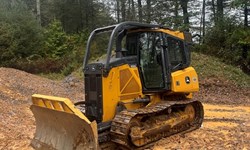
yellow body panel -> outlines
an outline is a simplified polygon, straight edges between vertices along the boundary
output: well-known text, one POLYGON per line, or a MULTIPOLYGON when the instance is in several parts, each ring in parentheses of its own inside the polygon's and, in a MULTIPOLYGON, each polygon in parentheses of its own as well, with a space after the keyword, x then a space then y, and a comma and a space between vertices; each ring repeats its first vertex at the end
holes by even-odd
POLYGON ((171 82, 171 88, 172 92, 179 93, 188 93, 195 92, 199 90, 198 77, 196 72, 193 67, 189 67, 182 70, 174 71, 176 72, 171 73, 171 77, 172 81, 171 82), (188 83, 186 83, 186 78, 187 76, 190 80, 190 82, 188 83))
POLYGON ((141 105, 139 104, 134 104, 130 103, 136 98, 142 97, 143 96, 141 83, 137 67, 130 67, 129 65, 125 64, 126 65, 119 66, 111 69, 108 76, 106 77, 102 77, 103 87, 103 122, 112 120, 114 118, 118 102, 122 102, 128 110, 129 109, 135 109, 141 107, 141 105))
POLYGON ((179 38, 183 40, 184 39, 184 35, 183 32, 171 30, 169 29, 140 29, 136 30, 130 31, 130 33, 137 32, 141 32, 139 31, 144 32, 142 31, 147 32, 147 31, 150 32, 162 32, 173 36, 177 38, 179 38))
POLYGON ((165 33, 173 36, 181 39, 184 39, 184 35, 183 32, 170 30, 166 29, 159 29, 156 31, 164 32, 165 33))

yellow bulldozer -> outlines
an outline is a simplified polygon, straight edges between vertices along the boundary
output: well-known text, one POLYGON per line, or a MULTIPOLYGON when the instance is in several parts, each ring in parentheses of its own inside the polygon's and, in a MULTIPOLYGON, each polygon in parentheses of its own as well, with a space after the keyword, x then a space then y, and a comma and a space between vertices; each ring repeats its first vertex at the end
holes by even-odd
POLYGON ((34 115, 36 122, 36 131, 31 144, 35 149, 56 149, 60 150, 83 149, 109 149, 115 145, 122 149, 142 149, 162 138, 178 133, 191 131, 200 127, 203 121, 204 114, 202 105, 199 101, 192 99, 192 93, 199 90, 198 76, 194 68, 190 66, 190 52, 189 48, 192 43, 192 38, 190 33, 186 32, 176 31, 160 25, 156 25, 133 22, 124 22, 118 24, 95 29, 90 35, 87 44, 83 66, 85 90, 85 100, 74 103, 67 98, 56 97, 36 94, 32 96, 32 104, 31 109, 34 115), (94 38, 106 32, 111 33, 108 39, 108 43, 105 58, 95 61, 91 61, 91 44, 94 38))

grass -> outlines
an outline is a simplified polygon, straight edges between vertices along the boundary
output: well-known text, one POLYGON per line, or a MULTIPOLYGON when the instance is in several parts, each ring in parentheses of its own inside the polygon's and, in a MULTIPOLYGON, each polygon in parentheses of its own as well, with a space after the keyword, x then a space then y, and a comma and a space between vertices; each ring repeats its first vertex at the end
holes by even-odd
MULTIPOLYGON (((63 74, 65 73, 50 73, 46 74, 42 73, 37 75, 39 75, 39 76, 53 80, 58 80, 56 81, 63 80, 66 76, 63 74)), ((83 79, 83 74, 82 67, 79 68, 71 73, 71 75, 72 75, 77 78, 79 79, 83 79)))
POLYGON ((230 81, 236 85, 242 87, 250 87, 250 76, 244 73, 241 69, 231 65, 226 64, 223 62, 218 58, 202 54, 194 52, 192 54, 192 65, 196 70, 200 78, 207 78, 211 77, 221 79, 230 81))
POLYGON ((82 67, 79 68, 70 74, 79 79, 83 79, 84 78, 83 71, 82 67))
POLYGON ((62 80, 66 77, 61 73, 50 73, 46 74, 42 73, 37 75, 39 75, 39 76, 53 80, 62 80))

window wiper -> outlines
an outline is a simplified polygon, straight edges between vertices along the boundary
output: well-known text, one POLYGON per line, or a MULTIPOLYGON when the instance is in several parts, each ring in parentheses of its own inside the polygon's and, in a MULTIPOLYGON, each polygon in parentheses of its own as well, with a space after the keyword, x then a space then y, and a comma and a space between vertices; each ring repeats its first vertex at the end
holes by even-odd
POLYGON ((183 63, 181 62, 179 63, 171 69, 174 70, 179 67, 182 67, 183 65, 183 63))

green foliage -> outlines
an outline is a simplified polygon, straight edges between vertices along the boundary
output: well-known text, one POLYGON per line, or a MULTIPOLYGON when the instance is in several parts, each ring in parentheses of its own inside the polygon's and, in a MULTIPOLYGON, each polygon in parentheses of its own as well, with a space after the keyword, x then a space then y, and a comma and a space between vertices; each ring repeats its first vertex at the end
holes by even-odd
MULTIPOLYGON (((62 23, 63 28, 66 33, 78 33, 84 30, 88 29, 92 30, 97 27, 111 24, 113 20, 109 13, 109 11, 104 4, 103 5, 100 1, 94 0, 79 0, 75 1, 63 0, 42 0, 41 3, 41 16, 42 26, 46 27, 47 26, 56 19, 62 23)), ((33 4, 34 6, 34 2, 33 0, 33 4)))
POLYGON ((0 52, 1 56, 0 54, 1 63, 5 62, 3 61, 11 60, 15 55, 13 51, 12 51, 10 47, 11 47, 12 43, 12 34, 13 36, 12 26, 9 24, 4 22, 0 22, 0 43, 2 43, 0 47, 0 52))
POLYGON ((245 4, 248 5, 250 4, 250 1, 248 0, 232 0, 231 2, 231 6, 234 7, 242 7, 243 8, 245 4))
POLYGON ((224 19, 222 23, 208 29, 206 35, 205 39, 205 43, 201 46, 196 47, 200 52, 211 55, 221 58, 224 62, 236 65, 242 65, 242 63, 247 64, 250 62, 250 55, 248 52, 247 60, 242 61, 242 47, 243 45, 250 46, 250 29, 246 28, 242 25, 241 24, 237 24, 235 20, 233 19, 224 19))
POLYGON ((245 46, 250 46, 250 28, 238 28, 234 30, 229 40, 229 42, 240 46, 247 45, 245 46))
POLYGON ((44 52, 46 57, 48 57, 54 59, 58 59, 60 58, 68 52, 73 50, 71 49, 75 48, 71 45, 69 45, 70 40, 71 40, 70 36, 67 36, 65 32, 63 30, 61 23, 58 21, 54 21, 48 26, 44 33, 45 39, 45 50, 44 52))
MULTIPOLYGON (((60 21, 54 20, 44 31, 44 38, 45 36, 44 45, 43 57, 49 62, 48 59, 56 63, 52 64, 52 66, 54 65, 53 69, 49 69, 50 67, 48 68, 48 72, 60 72, 65 75, 67 75, 77 68, 82 64, 82 62, 84 55, 84 50, 88 36, 88 31, 86 30, 80 33, 76 34, 66 34, 66 33, 63 29, 62 25, 60 21)), ((41 72, 47 72, 44 68, 41 72)))
MULTIPOLYGON (((36 1, 32 0, 1 0, 0 7, 0 65, 21 69, 32 73, 47 72, 58 72, 66 75, 80 66, 81 66, 84 55, 85 47, 89 32, 95 28, 112 24, 115 22, 115 17, 118 10, 115 4, 119 1, 95 0, 79 0, 75 1, 61 0, 45 0, 41 1, 41 16, 42 28, 36 20, 36 1)), ((214 20, 212 19, 205 24, 207 30, 204 44, 197 47, 198 51, 221 58, 224 62, 236 65, 243 64, 248 67, 250 63, 250 54, 248 51, 248 56, 242 62, 242 47, 250 47, 250 29, 245 28, 239 23, 240 17, 234 16, 236 19, 232 18, 228 19, 225 11, 220 18, 223 18, 219 21, 215 19, 218 17, 218 6, 214 5, 210 11, 211 16, 214 16, 214 20)), ((142 2, 142 21, 157 23, 163 24, 178 30, 189 28, 196 29, 191 26, 196 25, 199 21, 195 23, 190 20, 190 27, 188 23, 184 25, 182 1, 166 0, 158 0, 156 1, 150 1, 150 5, 146 1, 142 2)), ((125 20, 138 20, 138 1, 126 1, 120 10, 120 15, 123 13, 125 20)), ((108 41, 108 37, 99 37, 92 43, 91 52, 92 59, 96 59, 106 53, 108 41)), ((196 17, 195 21, 201 18, 196 15, 201 13, 194 9, 200 8, 200 3, 193 0, 187 0, 189 9, 188 17, 196 17)), ((250 0, 232 0, 231 7, 242 10, 242 7, 249 5, 250 0)), ((230 5, 224 5, 223 8, 230 5)))
MULTIPOLYGON (((35 16, 36 10, 35 5, 36 7, 35 1, 27 0, 2 0, 0 4, 0 65, 24 70, 33 73, 38 73, 42 72, 46 73, 51 72, 59 72, 67 75, 82 64, 87 38, 88 40, 89 31, 96 27, 111 24, 112 18, 110 17, 108 9, 102 3, 95 1, 88 1, 82 0, 73 2, 56 0, 50 1, 47 0, 41 1, 42 20, 43 30, 36 20, 35 16)), ((101 47, 98 44, 97 47, 101 47)))
POLYGON ((16 0, 11 3, 7 0, 3 0, 0 6, 0 35, 1 33, 0 41, 1 45, 0 46, 0 58, 1 56, 0 64, 5 66, 10 64, 15 63, 20 59, 24 59, 30 56, 35 54, 39 54, 39 52, 42 48, 42 31, 35 18, 32 14, 22 2, 16 0))

